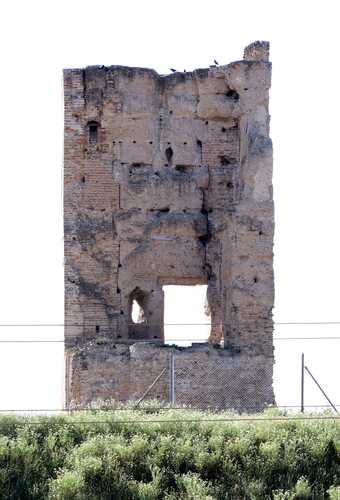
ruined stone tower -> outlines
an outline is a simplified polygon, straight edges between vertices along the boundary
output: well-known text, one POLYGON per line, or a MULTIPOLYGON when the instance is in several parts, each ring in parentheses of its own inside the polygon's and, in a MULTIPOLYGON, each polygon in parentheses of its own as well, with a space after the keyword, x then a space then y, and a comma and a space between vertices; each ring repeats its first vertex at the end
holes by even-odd
POLYGON ((109 397, 122 400, 138 398, 157 375, 173 347, 161 347, 163 336, 164 285, 208 284, 207 296, 212 324, 208 345, 178 350, 178 365, 190 366, 183 389, 183 402, 196 391, 219 391, 218 396, 211 395, 207 404, 253 409, 273 402, 272 379, 273 357, 272 333, 273 281, 273 253, 272 146, 269 136, 268 96, 271 78, 268 42, 255 42, 245 49, 243 60, 226 65, 161 76, 151 69, 116 66, 91 66, 84 69, 64 70, 65 113, 65 151, 64 182, 66 394, 67 403, 87 404, 94 399, 109 397), (134 299, 142 310, 139 322, 134 323, 130 317, 134 299), (221 366, 221 372, 213 372, 216 365, 221 366), (197 377, 203 382, 200 389, 197 377))

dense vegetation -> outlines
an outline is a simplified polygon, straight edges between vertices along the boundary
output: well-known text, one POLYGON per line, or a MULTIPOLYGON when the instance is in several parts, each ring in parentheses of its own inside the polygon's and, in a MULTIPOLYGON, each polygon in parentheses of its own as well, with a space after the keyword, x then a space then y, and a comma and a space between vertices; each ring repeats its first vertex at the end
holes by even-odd
MULTIPOLYGON (((339 460, 340 420, 260 420, 229 421, 231 414, 205 413, 193 410, 155 409, 145 407, 139 411, 128 410, 79 412, 70 416, 42 417, 26 417, 4 416, 0 418, 0 499, 116 500, 141 499, 146 500, 167 499, 207 500, 222 499, 278 500, 340 498, 340 465, 339 460)), ((266 411, 265 416, 271 419, 281 416, 277 410, 266 411)))

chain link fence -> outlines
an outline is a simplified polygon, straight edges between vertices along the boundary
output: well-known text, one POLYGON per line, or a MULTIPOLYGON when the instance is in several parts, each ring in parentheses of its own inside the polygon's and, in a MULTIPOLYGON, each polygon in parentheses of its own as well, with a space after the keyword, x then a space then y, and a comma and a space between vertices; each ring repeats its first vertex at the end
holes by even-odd
MULTIPOLYGON (((161 355, 155 359, 150 348, 149 358, 140 359, 137 366, 123 367, 123 360, 105 355, 106 346, 98 346, 102 357, 97 358, 95 376, 87 381, 86 377, 91 367, 87 366, 89 359, 81 359, 80 382, 90 387, 94 396, 100 388, 104 399, 114 399, 117 404, 129 402, 133 406, 140 407, 146 403, 179 408, 186 407, 254 412, 271 405, 291 411, 321 411, 327 408, 332 414, 340 408, 339 382, 340 378, 339 350, 340 344, 340 323, 331 324, 285 325, 277 327, 274 336, 274 365, 259 357, 235 356, 228 354, 227 349, 212 349, 201 339, 187 341, 184 346, 179 339, 176 346, 157 346, 161 355), (301 356, 304 352, 304 366, 302 370, 301 356), (304 384, 302 388, 302 371, 304 375, 304 384)), ((63 325, 43 325, 38 329, 36 324, 23 329, 20 325, 1 329, 0 341, 0 412, 15 411, 36 412, 55 412, 63 410, 65 372, 64 367, 64 354, 63 325)))
MULTIPOLYGON (((242 366, 243 359, 235 359, 222 356, 206 363, 199 353, 188 361, 182 351, 174 349, 169 355, 160 374, 153 381, 139 400, 138 405, 143 401, 152 400, 176 407, 186 407, 206 409, 257 412, 268 406, 275 406, 288 411, 323 411, 328 409, 335 413, 340 409, 339 379, 340 372, 338 363, 325 364, 320 356, 325 348, 313 350, 314 357, 309 351, 309 358, 292 347, 295 343, 291 342, 288 350, 290 355, 280 361, 280 365, 274 368, 273 374, 270 366, 266 366, 262 359, 248 359, 248 367, 242 366)), ((308 352, 308 346, 304 340, 303 346, 308 352)), ((338 351, 334 350, 331 354, 338 356, 338 351)), ((202 353, 208 350, 202 345, 202 353)))

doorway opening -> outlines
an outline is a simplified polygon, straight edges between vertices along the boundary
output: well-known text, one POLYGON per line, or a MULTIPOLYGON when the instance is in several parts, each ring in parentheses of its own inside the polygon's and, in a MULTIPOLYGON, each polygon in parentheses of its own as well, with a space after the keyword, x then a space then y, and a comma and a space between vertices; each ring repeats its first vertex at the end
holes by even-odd
POLYGON ((207 302, 207 285, 167 285, 163 286, 164 296, 164 340, 166 344, 173 344, 181 346, 189 346, 193 343, 198 342, 207 342, 210 334, 211 324, 210 312, 207 302))

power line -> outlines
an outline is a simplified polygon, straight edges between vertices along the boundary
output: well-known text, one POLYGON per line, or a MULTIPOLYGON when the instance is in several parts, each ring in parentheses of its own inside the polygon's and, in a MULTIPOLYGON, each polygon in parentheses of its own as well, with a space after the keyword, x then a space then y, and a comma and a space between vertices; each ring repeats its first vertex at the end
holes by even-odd
POLYGON ((67 341, 63 340, 0 340, 0 343, 41 343, 64 343, 67 341))
POLYGON ((335 336, 331 337, 326 336, 322 337, 323 336, 303 337, 277 337, 273 336, 273 340, 339 340, 340 338, 340 337, 335 336))
MULTIPOLYGON (((189 408, 180 407, 169 407, 150 407, 142 408, 144 407, 118 408, 94 408, 88 407, 82 408, 44 409, 0 409, 0 413, 11 413, 18 412, 22 413, 29 412, 58 412, 62 413, 95 412, 102 412, 106 414, 114 413, 120 411, 134 411, 138 412, 163 411, 187 411, 189 408)), ((301 408, 301 405, 290 405, 276 405, 271 408, 278 409, 301 408)), ((195 408, 190 408, 188 410, 199 411, 219 411, 215 408, 209 408, 196 406, 195 408)), ((312 405, 304 405, 305 408, 331 408, 331 405, 322 405, 318 404, 312 405)), ((247 410, 254 409, 258 409, 258 406, 247 406, 247 410)), ((340 404, 333 405, 340 408, 340 404)), ((225 407, 222 411, 229 411, 225 407)))
MULTIPOLYGON (((172 343, 181 342, 208 343, 208 341, 203 339, 192 338, 164 339, 166 340, 158 339, 130 339, 132 338, 124 339, 119 339, 111 338, 104 342, 103 341, 103 345, 108 344, 109 342, 126 344, 128 345, 134 343, 149 343, 167 345, 171 346, 172 343)), ((67 337, 66 339, 38 340, 33 339, 15 340, 0 340, 0 343, 8 344, 9 343, 60 343, 64 344, 68 342, 68 341, 77 340, 92 342, 96 342, 96 338, 88 338, 88 339, 78 336, 74 336, 72 337, 67 337)), ((290 340, 295 340, 299 341, 306 340, 340 340, 340 336, 335 336, 329 337, 330 336, 297 337, 277 337, 273 336, 273 341, 290 340)))
POLYGON ((322 325, 340 325, 340 321, 315 321, 313 322, 309 321, 306 321, 302 322, 274 322, 274 326, 277 325, 322 325))
MULTIPOLYGON (((340 416, 316 416, 289 417, 285 416, 273 417, 236 417, 209 419, 188 419, 178 420, 170 419, 164 420, 160 419, 156 420, 109 420, 93 421, 80 420, 57 422, 61 425, 89 425, 126 424, 130 425, 141 424, 154 424, 177 423, 175 425, 191 423, 201 424, 202 423, 215 423, 213 424, 229 422, 231 423, 236 422, 242 422, 283 421, 312 421, 316 420, 320 421, 325 420, 340 420, 340 416)), ((19 426, 32 425, 41 425, 44 421, 31 421, 15 422, 15 425, 19 426)), ((24 419, 28 417, 20 417, 24 419)))
MULTIPOLYGON (((108 327, 107 323, 94 322, 96 323, 26 323, 4 323, 0 324, 0 327, 73 327, 77 328, 92 327, 101 326, 108 327)), ((249 321, 239 322, 231 321, 233 322, 217 323, 163 323, 163 326, 206 326, 210 327, 234 324, 246 325, 253 322, 261 322, 255 319, 249 321)), ((281 326, 283 325, 288 326, 292 325, 297 326, 302 325, 340 325, 340 321, 303 321, 299 322, 273 322, 274 327, 277 325, 281 326)), ((128 323, 128 325, 134 326, 136 323, 128 323)))

